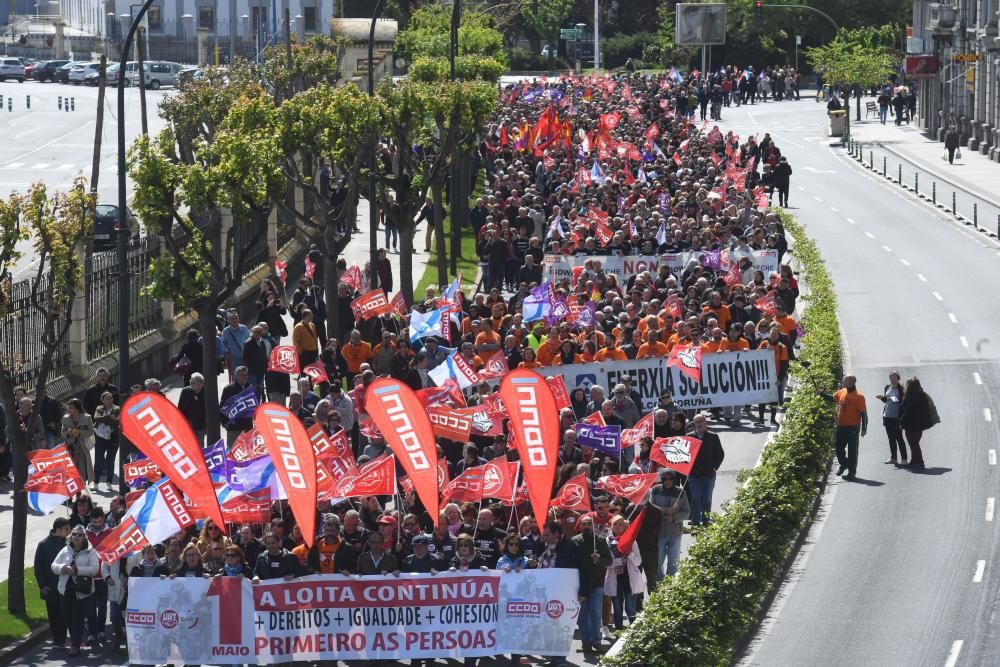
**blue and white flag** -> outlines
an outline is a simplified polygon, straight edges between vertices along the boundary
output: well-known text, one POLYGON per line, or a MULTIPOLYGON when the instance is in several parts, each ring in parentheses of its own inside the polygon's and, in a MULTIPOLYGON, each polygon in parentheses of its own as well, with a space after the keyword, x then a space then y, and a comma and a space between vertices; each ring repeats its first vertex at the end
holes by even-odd
POLYGON ((590 172, 593 181, 599 185, 603 185, 605 183, 606 179, 605 175, 600 166, 599 162, 595 160, 590 172))
POLYGON ((434 381, 437 386, 443 386, 448 379, 454 379, 462 390, 477 383, 480 379, 475 371, 458 352, 451 354, 440 364, 428 372, 428 376, 434 381))
POLYGON ((421 313, 417 311, 413 311, 410 316, 410 339, 412 343, 416 343, 419 339, 428 337, 444 335, 444 327, 448 325, 447 315, 451 307, 444 307, 425 313, 421 313))
POLYGON ((665 245, 668 241, 668 232, 666 227, 665 222, 661 222, 658 230, 656 236, 656 240, 659 245, 665 245))
POLYGON ((155 544, 163 541, 195 523, 180 493, 167 478, 163 478, 146 490, 145 494, 131 505, 125 515, 134 519, 137 526, 150 543, 155 544))
POLYGON ((272 499, 288 499, 278 476, 273 462, 270 456, 265 456, 249 461, 236 463, 232 468, 228 483, 229 487, 238 493, 247 494, 266 488, 270 490, 272 499))
POLYGON ((247 389, 231 397, 221 406, 220 411, 229 421, 236 419, 252 417, 256 409, 260 404, 255 387, 249 386, 247 389))
POLYGON ((621 438, 621 425, 598 426, 587 423, 578 423, 574 426, 577 433, 577 444, 615 457, 620 456, 621 438))

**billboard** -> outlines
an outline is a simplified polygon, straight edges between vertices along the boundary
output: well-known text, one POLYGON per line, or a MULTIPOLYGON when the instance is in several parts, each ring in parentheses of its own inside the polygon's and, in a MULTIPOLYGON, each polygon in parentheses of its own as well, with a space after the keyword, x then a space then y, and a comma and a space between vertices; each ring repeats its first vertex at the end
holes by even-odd
POLYGON ((675 44, 679 46, 684 45, 720 45, 725 43, 726 25, 726 5, 721 3, 707 4, 696 4, 685 3, 676 5, 675 26, 675 44))
POLYGON ((926 79, 935 78, 939 71, 939 61, 937 56, 929 55, 918 55, 905 57, 905 70, 908 77, 915 79, 926 79))

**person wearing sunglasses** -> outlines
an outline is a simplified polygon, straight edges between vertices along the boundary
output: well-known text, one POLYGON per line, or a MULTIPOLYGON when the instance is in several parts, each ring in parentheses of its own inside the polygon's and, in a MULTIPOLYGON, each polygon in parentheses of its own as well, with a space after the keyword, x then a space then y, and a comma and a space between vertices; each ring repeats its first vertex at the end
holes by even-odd
POLYGON ((221 567, 214 572, 214 576, 240 577, 250 579, 252 574, 245 561, 244 553, 240 547, 235 545, 231 545, 225 548, 223 563, 221 567))

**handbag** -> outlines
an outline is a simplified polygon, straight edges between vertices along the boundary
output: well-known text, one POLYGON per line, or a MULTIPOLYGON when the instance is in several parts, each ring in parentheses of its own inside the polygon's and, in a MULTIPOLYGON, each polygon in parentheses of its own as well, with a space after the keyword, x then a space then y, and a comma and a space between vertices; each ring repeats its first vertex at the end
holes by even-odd
POLYGON ((930 395, 925 392, 925 395, 927 399, 928 407, 928 412, 930 419, 930 424, 929 428, 941 422, 939 414, 933 400, 930 395))
POLYGON ((191 370, 193 365, 190 359, 185 354, 180 354, 172 360, 170 364, 170 371, 177 375, 187 375, 191 370))
POLYGON ((961 159, 962 157, 961 149, 959 148, 957 148, 955 154, 955 158, 957 159, 961 159))
MULTIPOLYGON (((66 594, 69 595, 74 593, 80 596, 86 596, 91 595, 94 591, 94 584, 93 577, 87 576, 71 575, 68 579, 65 588, 66 594)), ((72 563, 75 569, 75 562, 78 554, 73 557, 72 563)))

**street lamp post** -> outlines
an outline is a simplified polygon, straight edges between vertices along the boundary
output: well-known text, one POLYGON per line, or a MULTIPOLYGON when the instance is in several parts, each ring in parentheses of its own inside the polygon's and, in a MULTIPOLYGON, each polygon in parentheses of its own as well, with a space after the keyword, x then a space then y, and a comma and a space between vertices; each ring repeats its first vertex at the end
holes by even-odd
MULTIPOLYGON (((449 267, 452 274, 457 276, 458 268, 458 258, 461 253, 461 227, 463 218, 467 217, 467 207, 468 195, 466 191, 466 178, 468 174, 465 156, 456 141, 452 159, 450 198, 451 212, 450 238, 451 254, 449 267)), ((457 78, 456 71, 456 61, 459 51, 459 29, 461 20, 462 0, 454 0, 451 20, 450 49, 450 78, 453 82, 457 78)))
MULTIPOLYGON (((376 262, 378 258, 377 247, 377 216, 375 174, 377 159, 377 138, 375 138, 370 148, 370 157, 368 179, 368 184, 370 249, 370 288, 374 290, 377 286, 376 262)), ((384 6, 384 0, 377 0, 370 26, 368 49, 368 95, 373 97, 375 93, 374 58, 374 46, 376 25, 377 19, 381 16, 384 6)))

